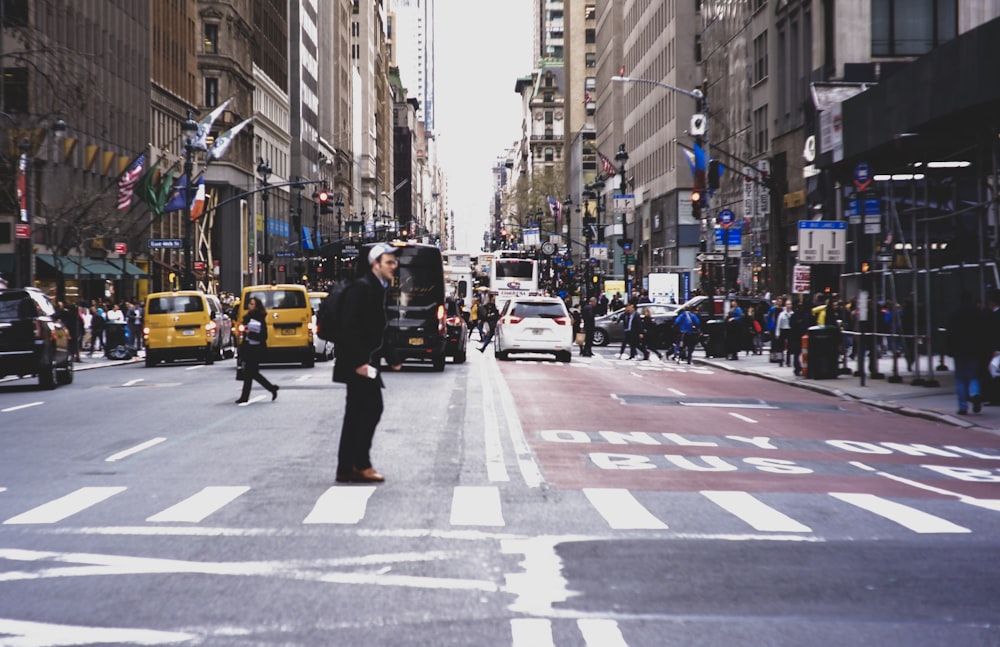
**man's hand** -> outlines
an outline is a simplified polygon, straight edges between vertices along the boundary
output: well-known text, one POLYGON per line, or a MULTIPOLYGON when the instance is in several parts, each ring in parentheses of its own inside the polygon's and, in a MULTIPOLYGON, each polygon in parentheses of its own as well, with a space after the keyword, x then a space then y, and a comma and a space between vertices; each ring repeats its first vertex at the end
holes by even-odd
POLYGON ((397 365, 392 365, 390 366, 391 370, 396 371, 400 371, 402 366, 402 364, 395 364, 397 365))
POLYGON ((369 364, 366 363, 356 368, 355 371, 356 374, 362 377, 368 377, 369 364))

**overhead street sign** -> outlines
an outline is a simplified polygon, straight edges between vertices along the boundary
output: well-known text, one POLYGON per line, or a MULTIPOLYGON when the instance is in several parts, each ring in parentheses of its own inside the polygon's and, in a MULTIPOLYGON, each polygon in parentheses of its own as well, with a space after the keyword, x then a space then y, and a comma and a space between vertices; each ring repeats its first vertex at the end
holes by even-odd
POLYGON ((183 239, 148 239, 148 247, 151 249, 181 249, 183 246, 183 239))
POLYGON ((798 224, 798 259, 800 263, 844 263, 846 256, 847 221, 822 221, 800 220, 798 224))
POLYGON ((724 253, 707 253, 703 252, 696 255, 696 259, 698 263, 711 262, 724 262, 724 253))

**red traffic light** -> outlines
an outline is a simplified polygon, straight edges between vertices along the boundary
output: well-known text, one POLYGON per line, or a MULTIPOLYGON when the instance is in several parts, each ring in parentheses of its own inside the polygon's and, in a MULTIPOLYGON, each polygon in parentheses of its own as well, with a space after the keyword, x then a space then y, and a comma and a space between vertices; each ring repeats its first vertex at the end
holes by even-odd
POLYGON ((326 191, 320 191, 318 197, 320 203, 327 203, 329 200, 329 193, 326 191))
POLYGON ((691 202, 695 204, 700 204, 702 200, 702 193, 698 190, 692 190, 690 197, 691 202))

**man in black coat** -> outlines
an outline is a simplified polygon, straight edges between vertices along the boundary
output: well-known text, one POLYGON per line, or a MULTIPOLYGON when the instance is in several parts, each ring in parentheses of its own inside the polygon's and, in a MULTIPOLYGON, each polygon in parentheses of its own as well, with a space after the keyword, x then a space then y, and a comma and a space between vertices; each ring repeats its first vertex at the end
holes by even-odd
POLYGON ((591 297, 584 305, 581 312, 585 342, 581 354, 582 356, 589 357, 593 356, 592 348, 596 326, 595 321, 595 312, 597 304, 597 298, 591 297))
POLYGON ((380 359, 384 357, 393 371, 401 369, 401 362, 386 338, 387 319, 386 308, 387 289, 391 282, 398 263, 393 246, 380 243, 371 248, 367 258, 372 270, 352 283, 343 295, 342 314, 342 335, 336 346, 336 360, 333 373, 333 381, 347 385, 346 403, 338 454, 337 482, 382 482, 385 478, 373 468, 370 457, 373 436, 383 410, 382 389, 384 385, 379 371, 380 359))

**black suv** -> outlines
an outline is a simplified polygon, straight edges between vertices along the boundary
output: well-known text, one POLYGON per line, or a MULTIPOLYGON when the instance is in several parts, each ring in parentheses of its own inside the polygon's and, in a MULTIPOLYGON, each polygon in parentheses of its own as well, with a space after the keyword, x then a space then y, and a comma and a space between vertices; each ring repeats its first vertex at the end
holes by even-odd
POLYGON ((0 377, 37 375, 40 388, 53 389, 56 384, 70 384, 73 379, 73 362, 69 347, 69 333, 57 318, 55 308, 44 293, 34 288, 0 289, 0 377))

